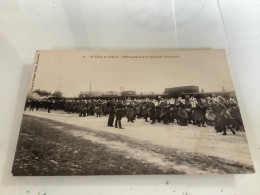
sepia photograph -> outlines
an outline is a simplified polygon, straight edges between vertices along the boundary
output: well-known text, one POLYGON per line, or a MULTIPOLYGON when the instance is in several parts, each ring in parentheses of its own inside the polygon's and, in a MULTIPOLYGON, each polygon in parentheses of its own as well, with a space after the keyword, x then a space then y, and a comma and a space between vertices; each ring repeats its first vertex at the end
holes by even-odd
POLYGON ((170 50, 124 51, 118 50, 90 51, 62 51, 40 50, 36 53, 26 100, 12 171, 13 176, 119 175, 196 174, 240 174, 255 173, 245 133, 251 129, 245 129, 241 115, 238 102, 232 81, 226 56, 225 50, 209 50, 170 50))

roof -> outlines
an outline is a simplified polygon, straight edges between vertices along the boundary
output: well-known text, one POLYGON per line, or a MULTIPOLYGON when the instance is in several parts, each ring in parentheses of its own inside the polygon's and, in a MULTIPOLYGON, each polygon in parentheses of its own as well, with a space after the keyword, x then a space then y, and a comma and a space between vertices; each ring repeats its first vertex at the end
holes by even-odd
POLYGON ((186 95, 191 94, 212 94, 216 93, 217 95, 217 93, 221 94, 226 93, 235 93, 235 91, 234 90, 230 90, 228 91, 216 91, 202 92, 195 92, 191 93, 193 92, 189 93, 180 93, 183 95, 188 94, 186 95))
POLYGON ((199 92, 199 87, 194 85, 189 85, 191 86, 182 86, 169 88, 165 88, 164 93, 165 94, 173 94, 173 93, 177 94, 177 93, 179 94, 183 92, 186 93, 192 93, 199 92))
POLYGON ((192 85, 187 85, 189 86, 184 86, 172 87, 164 88, 167 89, 179 88, 183 88, 194 87, 198 87, 200 86, 192 85))

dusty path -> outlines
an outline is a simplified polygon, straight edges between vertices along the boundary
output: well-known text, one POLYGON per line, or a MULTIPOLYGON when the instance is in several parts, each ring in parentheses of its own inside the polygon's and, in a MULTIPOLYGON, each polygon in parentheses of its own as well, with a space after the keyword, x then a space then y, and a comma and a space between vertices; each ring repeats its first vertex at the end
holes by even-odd
MULTIPOLYGON (((94 144, 106 146, 111 155, 114 154, 120 155, 126 159, 133 160, 133 159, 140 163, 153 165, 155 167, 160 170, 160 173, 169 173, 188 174, 229 173, 249 173, 253 171, 253 167, 247 165, 215 157, 207 156, 196 153, 185 152, 172 148, 158 146, 146 141, 135 140, 125 136, 107 132, 96 131, 85 127, 81 127, 48 119, 33 116, 32 121, 44 123, 47 129, 51 128, 65 133, 73 137, 90 141, 94 144)), ((101 155, 94 150, 92 155, 101 155)), ((116 162, 120 164, 122 162, 116 162)), ((107 160, 106 156, 105 160, 107 160)))
MULTIPOLYGON (((109 133, 114 135, 123 136, 135 141, 138 143, 143 143, 148 149, 133 147, 128 146, 130 145, 116 140, 107 140, 99 136, 75 129, 71 129, 71 134, 75 136, 79 136, 97 143, 101 143, 117 151, 125 152, 127 156, 141 160, 145 160, 150 159, 151 162, 160 166, 165 167, 169 166, 177 169, 178 170, 190 170, 190 173, 206 173, 204 171, 187 164, 186 165, 180 164, 176 165, 171 159, 166 159, 165 156, 161 155, 157 152, 152 151, 149 143, 157 146, 161 146, 169 149, 173 149, 192 154, 192 153, 221 158, 226 160, 251 166, 252 164, 250 155, 246 139, 244 132, 238 132, 238 134, 234 136, 229 131, 227 136, 223 136, 214 132, 213 127, 200 128, 190 125, 187 127, 181 127, 175 124, 166 125, 160 124, 151 125, 150 123, 145 123, 141 118, 134 123, 127 123, 125 118, 123 121, 123 125, 125 129, 122 130, 109 127, 107 127, 107 117, 95 118, 97 117, 87 117, 83 118, 79 117, 75 114, 69 114, 57 112, 48 113, 44 111, 32 112, 26 111, 25 114, 41 117, 81 127, 86 127, 97 133, 109 133)), ((55 127, 59 129, 63 127, 55 127)))
POLYGON ((156 152, 142 150, 142 148, 134 147, 129 146, 127 143, 123 143, 119 141, 109 141, 103 138, 95 136, 96 135, 92 133, 92 134, 81 131, 76 130, 72 130, 71 133, 75 136, 79 136, 84 139, 92 141, 92 142, 102 144, 111 149, 116 151, 117 153, 120 152, 127 158, 133 158, 137 160, 150 163, 160 167, 166 174, 168 168, 169 169, 174 169, 187 174, 206 174, 207 172, 188 165, 180 165, 166 159, 164 155, 156 152))

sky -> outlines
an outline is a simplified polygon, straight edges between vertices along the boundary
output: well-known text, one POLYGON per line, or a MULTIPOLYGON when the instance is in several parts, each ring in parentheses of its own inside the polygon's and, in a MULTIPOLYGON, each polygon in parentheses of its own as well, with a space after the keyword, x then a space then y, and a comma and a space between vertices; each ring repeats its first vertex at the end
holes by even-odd
POLYGON ((31 78, 29 89, 39 89, 53 92, 57 90, 61 91, 64 97, 73 97, 78 96, 81 91, 89 91, 91 81, 92 91, 120 91, 120 86, 127 90, 133 90, 139 92, 146 92, 163 93, 164 89, 170 87, 175 87, 191 85, 196 85, 205 91, 220 91, 223 87, 227 90, 234 90, 228 67, 226 56, 224 50, 165 50, 157 51, 153 50, 145 51, 96 51, 37 51, 35 60, 34 69, 31 78))

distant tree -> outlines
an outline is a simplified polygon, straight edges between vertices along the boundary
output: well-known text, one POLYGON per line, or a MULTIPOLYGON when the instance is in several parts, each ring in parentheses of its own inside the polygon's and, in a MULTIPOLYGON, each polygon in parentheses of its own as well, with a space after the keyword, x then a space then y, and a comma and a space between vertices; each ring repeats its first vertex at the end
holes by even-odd
POLYGON ((52 94, 52 93, 45 90, 43 90, 37 89, 32 92, 36 93, 41 96, 48 96, 52 94))
POLYGON ((57 90, 53 93, 54 98, 55 97, 59 97, 59 98, 63 97, 62 94, 63 93, 57 90))

